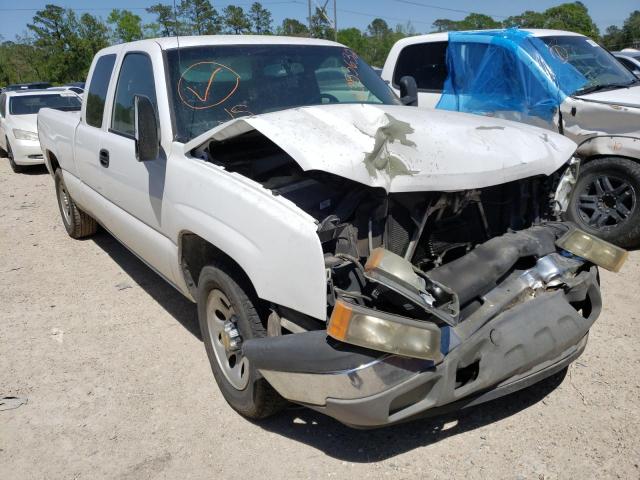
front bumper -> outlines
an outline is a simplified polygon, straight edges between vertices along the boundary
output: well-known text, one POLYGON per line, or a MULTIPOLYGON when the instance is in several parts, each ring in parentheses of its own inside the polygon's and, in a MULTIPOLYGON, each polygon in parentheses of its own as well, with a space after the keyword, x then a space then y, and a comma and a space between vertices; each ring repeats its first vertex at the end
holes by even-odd
POLYGON ((283 397, 322 412, 348 425, 365 428, 383 426, 484 402, 523 388, 557 372, 578 357, 585 348, 589 329, 600 313, 601 301, 596 267, 578 273, 565 288, 549 289, 519 303, 500 305, 489 295, 485 296, 486 305, 500 307, 500 313, 487 320, 482 309, 455 327, 444 327, 442 345, 443 361, 436 364, 430 361, 387 355, 334 342, 322 330, 265 339, 248 340, 243 347, 244 353, 267 380, 283 397))
POLYGON ((11 142, 12 152, 13 152, 14 162, 19 165, 35 165, 44 164, 44 159, 41 147, 38 141, 24 140, 19 140, 14 138, 11 142))

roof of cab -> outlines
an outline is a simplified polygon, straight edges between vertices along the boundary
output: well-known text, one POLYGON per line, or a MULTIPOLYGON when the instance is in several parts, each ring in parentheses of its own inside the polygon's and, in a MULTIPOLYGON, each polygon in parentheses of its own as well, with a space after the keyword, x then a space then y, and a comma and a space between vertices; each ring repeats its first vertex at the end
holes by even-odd
MULTIPOLYGON (((429 42, 446 41, 450 32, 437 32, 439 33, 434 33, 409 37, 400 40, 395 44, 404 46, 413 44, 429 42)), ((522 31, 531 33, 534 37, 565 36, 584 36, 581 34, 567 31, 544 29, 535 29, 523 28, 522 31)), ((487 31, 501 31, 498 29, 490 29, 486 30, 474 30, 455 32, 458 33, 471 33, 487 31)))
POLYGON ((161 49, 166 50, 178 48, 204 46, 231 45, 304 45, 329 46, 336 46, 345 47, 342 45, 332 41, 299 37, 274 36, 256 35, 203 35, 201 36, 196 36, 164 37, 144 40, 111 46, 100 51, 99 54, 112 53, 118 52, 125 48, 133 48, 152 43, 159 45, 161 49))

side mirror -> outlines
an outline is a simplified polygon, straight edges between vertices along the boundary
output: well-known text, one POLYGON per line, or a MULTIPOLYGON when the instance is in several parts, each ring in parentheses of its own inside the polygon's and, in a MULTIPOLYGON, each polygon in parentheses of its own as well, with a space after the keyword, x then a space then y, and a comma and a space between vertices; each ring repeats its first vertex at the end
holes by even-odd
POLYGON ((135 136, 135 143, 136 157, 138 161, 142 162, 156 159, 159 155, 159 150, 160 146, 159 135, 158 122, 155 109, 150 99, 147 96, 137 95, 134 98, 134 114, 135 136))
POLYGON ((413 76, 402 76, 399 82, 400 92, 400 99, 403 104, 409 106, 418 106, 418 91, 417 84, 413 76))

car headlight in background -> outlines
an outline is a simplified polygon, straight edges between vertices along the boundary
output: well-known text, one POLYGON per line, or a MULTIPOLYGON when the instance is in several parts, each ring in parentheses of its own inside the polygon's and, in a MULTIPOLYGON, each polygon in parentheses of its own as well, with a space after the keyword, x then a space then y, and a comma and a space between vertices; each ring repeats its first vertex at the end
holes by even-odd
POLYGON ((440 347, 441 341, 441 333, 439 328, 433 323, 415 320, 394 315, 338 300, 335 305, 327 329, 328 335, 343 342, 388 353, 430 360, 437 362, 441 361, 443 357, 440 347))
POLYGON ((618 272, 628 257, 628 252, 623 249, 578 229, 571 229, 556 241, 556 245, 570 253, 593 263, 607 270, 618 272))
POLYGON ((39 140, 38 135, 37 133, 19 129, 13 129, 13 133, 16 139, 22 140, 37 141, 39 140))

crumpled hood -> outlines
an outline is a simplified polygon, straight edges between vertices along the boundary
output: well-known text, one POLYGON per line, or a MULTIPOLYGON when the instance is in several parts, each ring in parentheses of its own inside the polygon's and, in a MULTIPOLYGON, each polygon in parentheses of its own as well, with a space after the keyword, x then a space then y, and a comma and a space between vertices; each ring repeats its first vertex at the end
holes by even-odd
POLYGON ((412 107, 381 105, 346 104, 303 107, 236 119, 195 138, 184 146, 186 153, 210 140, 224 140, 252 130, 258 130, 285 151, 305 170, 319 170, 329 172, 374 187, 381 187, 390 192, 458 190, 486 187, 540 174, 549 175, 569 160, 576 148, 576 143, 562 136, 539 128, 505 120, 462 113, 436 110, 426 111, 412 107))
POLYGON ((628 88, 620 88, 601 92, 597 92, 585 95, 577 96, 579 99, 615 105, 640 108, 640 85, 628 88))

